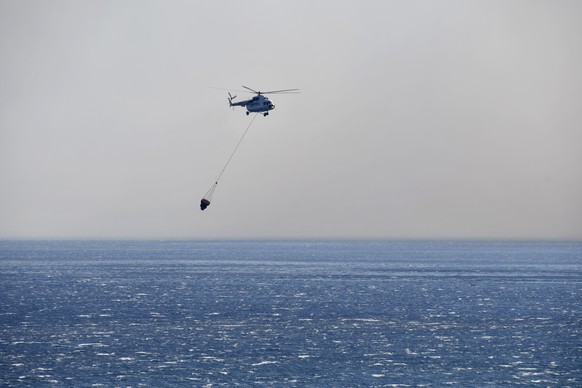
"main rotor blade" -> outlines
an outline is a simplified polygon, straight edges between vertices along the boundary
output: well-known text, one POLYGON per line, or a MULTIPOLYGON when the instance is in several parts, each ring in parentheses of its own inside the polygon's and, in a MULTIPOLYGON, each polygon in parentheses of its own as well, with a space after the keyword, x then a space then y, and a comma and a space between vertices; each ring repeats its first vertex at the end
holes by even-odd
POLYGON ((298 93, 299 89, 288 89, 284 90, 278 90, 274 91, 262 92, 262 94, 268 94, 281 93, 292 92, 298 93))
POLYGON ((244 93, 250 93, 249 91, 245 90, 230 89, 217 87, 210 87, 208 88, 219 90, 230 91, 244 93))
POLYGON ((251 91, 258 94, 261 94, 261 92, 256 91, 248 87, 244 86, 242 86, 242 87, 251 91))

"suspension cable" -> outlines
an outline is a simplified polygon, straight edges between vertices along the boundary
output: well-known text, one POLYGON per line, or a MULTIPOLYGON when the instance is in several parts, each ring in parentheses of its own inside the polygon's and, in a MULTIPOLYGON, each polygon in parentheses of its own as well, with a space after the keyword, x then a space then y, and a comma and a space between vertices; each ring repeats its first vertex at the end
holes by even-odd
POLYGON ((255 119, 257 117, 257 113, 256 112, 246 129, 238 143, 230 156, 224 167, 216 179, 216 183, 214 184, 218 184, 218 182, 229 164, 236 152, 246 135, 255 119))
POLYGON ((204 197, 205 200, 211 201, 213 195, 215 191, 219 181, 235 154, 245 137, 256 117, 257 113, 256 112, 251 121, 231 154, 225 165, 217 177, 214 184, 210 188, 204 197))

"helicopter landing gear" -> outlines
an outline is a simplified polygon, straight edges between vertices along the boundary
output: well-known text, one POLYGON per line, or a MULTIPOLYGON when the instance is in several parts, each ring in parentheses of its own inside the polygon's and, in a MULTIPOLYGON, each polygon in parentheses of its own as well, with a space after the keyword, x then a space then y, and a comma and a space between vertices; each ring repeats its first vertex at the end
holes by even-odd
POLYGON ((265 116, 263 117, 265 117, 270 113, 266 112, 262 114, 265 116))

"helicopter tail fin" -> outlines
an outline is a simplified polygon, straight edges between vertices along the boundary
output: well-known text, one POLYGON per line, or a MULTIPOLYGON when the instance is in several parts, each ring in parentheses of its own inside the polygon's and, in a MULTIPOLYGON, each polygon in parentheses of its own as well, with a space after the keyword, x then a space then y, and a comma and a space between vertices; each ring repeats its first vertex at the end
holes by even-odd
POLYGON ((232 96, 230 92, 228 93, 229 97, 228 99, 229 103, 230 108, 231 107, 233 106, 232 101, 232 100, 236 98, 236 94, 235 96, 232 96))

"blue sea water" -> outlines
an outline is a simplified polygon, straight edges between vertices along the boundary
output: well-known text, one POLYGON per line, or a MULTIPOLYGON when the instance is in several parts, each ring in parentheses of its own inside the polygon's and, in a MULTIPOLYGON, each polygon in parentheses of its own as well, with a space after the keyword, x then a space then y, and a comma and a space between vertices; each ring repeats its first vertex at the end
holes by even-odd
POLYGON ((183 386, 209 387, 256 386, 378 387, 407 386, 582 386, 582 242, 441 242, 379 241, 0 241, 0 386, 115 386, 150 387, 183 386))

